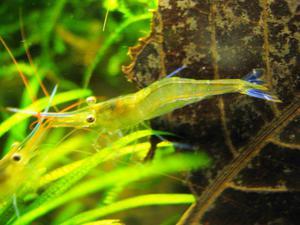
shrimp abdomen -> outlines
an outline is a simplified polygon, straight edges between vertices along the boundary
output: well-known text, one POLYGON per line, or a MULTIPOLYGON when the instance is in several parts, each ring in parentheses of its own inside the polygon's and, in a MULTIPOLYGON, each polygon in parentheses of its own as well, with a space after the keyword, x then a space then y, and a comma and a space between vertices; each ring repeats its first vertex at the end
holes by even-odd
POLYGON ((176 109, 195 102, 201 101, 201 100, 211 96, 234 92, 238 92, 242 83, 242 81, 238 79, 218 80, 200 80, 181 78, 176 77, 172 78, 168 78, 158 81, 154 83, 148 87, 142 90, 137 93, 138 95, 142 96, 138 106, 144 111, 144 116, 148 119, 156 117, 172 111, 176 109))

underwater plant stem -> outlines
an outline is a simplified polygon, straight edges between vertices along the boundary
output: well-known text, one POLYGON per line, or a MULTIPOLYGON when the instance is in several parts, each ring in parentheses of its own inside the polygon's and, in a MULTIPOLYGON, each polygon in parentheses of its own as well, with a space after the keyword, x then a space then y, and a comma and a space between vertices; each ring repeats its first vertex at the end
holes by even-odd
POLYGON ((195 197, 191 194, 147 194, 126 199, 113 203, 107 206, 85 212, 80 214, 61 224, 62 225, 70 225, 81 224, 84 222, 88 222, 98 218, 112 214, 118 212, 130 209, 144 207, 144 206, 163 205, 169 205, 190 204, 195 202, 195 197))
POLYGON ((107 51, 110 47, 119 37, 122 32, 129 26, 134 23, 144 20, 151 19, 153 15, 149 14, 145 14, 147 15, 143 15, 132 17, 131 17, 126 20, 105 40, 103 44, 98 50, 95 58, 93 61, 88 67, 84 74, 83 81, 83 87, 87 87, 91 78, 93 72, 97 65, 103 58, 106 54, 107 51))

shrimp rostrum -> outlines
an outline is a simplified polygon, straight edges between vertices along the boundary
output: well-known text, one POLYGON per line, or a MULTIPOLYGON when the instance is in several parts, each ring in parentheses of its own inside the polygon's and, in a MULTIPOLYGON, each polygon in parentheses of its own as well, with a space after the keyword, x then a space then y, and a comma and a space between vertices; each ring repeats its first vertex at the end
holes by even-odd
MULTIPOLYGON (((264 71, 260 69, 255 69, 243 79, 200 80, 175 77, 165 78, 155 82, 147 87, 135 93, 111 99, 97 104, 94 98, 87 98, 88 106, 82 108, 71 112, 57 113, 52 112, 38 114, 41 116, 50 120, 53 127, 94 127, 98 130, 109 132, 135 125, 143 121, 157 117, 177 109, 215 95, 220 95, 228 93, 239 93, 273 102, 281 102, 276 96, 268 92, 268 88, 262 84, 265 84, 260 78, 264 71)), ((34 115, 38 115, 34 112, 23 111, 24 113, 28 113, 34 115)), ((22 111, 17 109, 12 109, 12 111, 22 111)))

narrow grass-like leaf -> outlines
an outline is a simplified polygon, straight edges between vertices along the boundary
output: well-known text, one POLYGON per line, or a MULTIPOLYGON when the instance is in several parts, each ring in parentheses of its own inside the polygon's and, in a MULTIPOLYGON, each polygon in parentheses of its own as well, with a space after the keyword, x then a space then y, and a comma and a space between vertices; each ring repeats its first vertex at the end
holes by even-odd
MULTIPOLYGON (((82 165, 85 161, 84 158, 83 160, 79 160, 71 163, 64 166, 51 171, 45 175, 41 178, 39 183, 39 187, 41 187, 47 184, 64 176, 70 173, 82 165)), ((121 153, 119 154, 119 158, 120 157, 127 154, 135 152, 138 152, 149 149, 150 147, 150 143, 148 142, 143 143, 136 144, 133 146, 128 146, 121 149, 121 153), (133 150, 134 148, 134 152, 133 150)))
MULTIPOLYGON (((1 66, 0 71, 0 76, 1 78, 9 75, 16 74, 18 71, 15 65, 13 64, 5 66, 1 66)), ((34 75, 35 71, 30 64, 22 62, 19 62, 18 65, 20 69, 25 75, 30 76, 34 75)))
POLYGON ((34 209, 38 207, 45 202, 60 195, 66 191, 66 190, 83 177, 93 168, 100 164, 100 163, 110 159, 113 159, 132 152, 138 150, 137 148, 133 148, 129 149, 128 148, 122 149, 122 148, 130 143, 135 141, 141 138, 146 137, 152 135, 156 133, 161 133, 161 132, 150 130, 141 130, 130 134, 124 137, 117 141, 112 145, 100 151, 94 155, 85 159, 81 165, 61 179, 56 182, 47 189, 34 203, 30 205, 28 210, 34 209))
POLYGON ((117 212, 124 211, 129 209, 138 208, 146 206, 161 205, 167 205, 190 204, 195 202, 195 197, 191 194, 148 194, 146 195, 138 196, 122 200, 100 208, 84 212, 72 218, 61 224, 62 225, 73 225, 80 224, 106 216, 117 212))
MULTIPOLYGON (((40 178, 39 185, 37 186, 41 187, 54 181, 70 173, 79 167, 84 163, 85 159, 82 159, 58 168, 54 170, 49 172, 40 178)), ((124 147, 118 151, 118 157, 121 157, 127 154, 134 153, 139 153, 145 151, 145 152, 149 150, 150 148, 150 144, 149 142, 145 142, 143 143, 135 144, 124 147)), ((171 147, 173 143, 167 142, 163 142, 159 143, 158 148, 163 147, 171 147)), ((50 159, 47 156, 47 164, 49 164, 49 160, 53 160, 50 155, 50 159)), ((81 139, 75 138, 77 140, 71 140, 73 143, 81 139)), ((53 155, 53 153, 50 154, 53 155)))
MULTIPOLYGON (((194 169, 201 167, 207 166, 210 160, 204 155, 200 156, 190 155, 175 155, 162 160, 158 160, 151 164, 137 165, 119 169, 95 179, 80 183, 75 187, 63 195, 59 192, 60 195, 57 194, 57 190, 51 190, 44 194, 39 198, 40 200, 32 204, 29 211, 20 217, 13 225, 24 225, 28 224, 39 217, 56 208, 69 201, 104 189, 115 184, 116 183, 121 181, 125 183, 133 182, 144 178, 157 176, 165 173, 169 173, 194 169)), ((77 170, 68 175, 69 179, 66 179, 61 185, 66 185, 70 186, 67 182, 71 180, 73 184, 78 177, 83 175, 77 170)), ((92 159, 83 166, 88 167, 89 163, 94 165, 95 163, 92 159)), ((61 186, 56 188, 62 188, 61 186)))
POLYGON ((91 222, 82 224, 83 225, 126 225, 123 223, 119 221, 121 220, 113 219, 106 219, 108 220, 103 220, 91 222))

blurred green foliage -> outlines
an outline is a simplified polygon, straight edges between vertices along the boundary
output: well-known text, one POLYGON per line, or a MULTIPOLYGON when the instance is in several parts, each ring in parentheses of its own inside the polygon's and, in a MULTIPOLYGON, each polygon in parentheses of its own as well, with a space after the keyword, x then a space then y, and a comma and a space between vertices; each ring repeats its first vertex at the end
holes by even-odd
MULTIPOLYGON (((0 33, 18 62, 20 69, 28 79, 31 93, 36 97, 33 103, 19 75, 18 71, 4 47, 0 45, 0 103, 2 107, 0 130, 2 153, 7 152, 14 141, 22 141, 30 131, 29 127, 33 119, 28 120, 28 115, 18 113, 12 116, 4 107, 16 107, 39 111, 45 107, 48 101, 41 89, 38 77, 42 79, 49 93, 57 83, 60 88, 53 102, 61 109, 74 101, 93 94, 103 99, 134 91, 134 87, 129 84, 121 73, 121 66, 130 63, 127 53, 129 46, 135 45, 140 37, 146 36, 149 32, 152 13, 148 10, 157 8, 157 0, 107 0, 103 1, 89 0, 29 0, 2 0, 0 6, 0 33), (28 47, 34 65, 30 65, 29 56, 25 51, 28 47), (23 29, 25 35, 21 34, 23 29)), ((209 161, 205 155, 196 156, 187 154, 179 155, 174 154, 174 149, 171 143, 162 143, 158 149, 158 153, 152 163, 144 164, 140 163, 150 147, 148 140, 150 135, 161 133, 150 130, 134 132, 118 140, 112 140, 112 144, 103 149, 94 145, 99 138, 99 134, 87 131, 77 131, 72 136, 68 129, 52 129, 43 141, 31 163, 34 165, 28 180, 17 193, 17 197, 14 202, 11 196, 0 203, 0 224, 13 225, 38 224, 82 224, 89 221, 99 221, 95 224, 120 224, 119 220, 100 221, 105 216, 119 212, 113 218, 120 219, 128 224, 158 224, 165 219, 165 224, 173 224, 180 215, 182 208, 171 208, 157 212, 151 208, 149 217, 147 209, 139 211, 138 215, 128 214, 127 209, 153 205, 166 205, 189 204, 195 200, 191 194, 180 194, 175 188, 182 187, 177 180, 166 179, 165 175, 200 167, 207 166, 209 161), (153 218, 154 214, 157 221, 150 221, 145 218, 153 218)))
MULTIPOLYGON (((148 10, 156 8, 156 1, 133 1, 117 0, 111 1, 73 0, 41 1, 37 0, 27 1, 8 1, 1 1, 0 16, 1 20, 0 35, 6 40, 14 55, 22 66, 22 71, 30 77, 34 76, 34 71, 29 65, 25 51, 23 38, 21 34, 20 20, 22 20, 25 33, 25 40, 30 49, 34 63, 38 69, 38 73, 49 83, 59 83, 61 89, 69 89, 82 87, 84 82, 99 95, 108 94, 115 95, 120 93, 111 93, 112 87, 122 88, 125 82, 121 72, 121 65, 128 63, 129 59, 126 54, 129 46, 136 44, 138 38, 149 33, 149 22, 152 15, 148 10), (94 86, 91 86, 88 78, 91 74, 94 86), (106 20, 105 31, 103 25, 106 20)), ((17 76, 16 69, 5 50, 1 47, 1 66, 0 75, 4 81, 11 81, 17 76)))
MULTIPOLYGON (((7 0, 0 3, 0 34, 7 43, 19 63, 21 69, 30 81, 33 92, 39 97, 44 96, 36 79, 36 74, 41 77, 50 91, 55 84, 59 84, 59 92, 67 91, 84 87, 92 90, 94 95, 107 97, 116 96, 134 90, 124 77, 121 71, 121 66, 130 63, 127 55, 128 47, 134 45, 140 36, 146 36, 149 32, 152 13, 148 10, 156 8, 156 0, 147 1, 119 0, 110 1, 80 0, 65 1, 67 0, 45 1, 33 0, 27 1, 7 0), (30 65, 26 52, 25 44, 28 47, 35 66, 30 65), (22 26, 25 34, 23 38, 21 34, 22 26)), ((23 108, 31 102, 28 93, 19 77, 17 69, 4 48, 0 45, 0 85, 1 89, 0 102, 1 106, 11 106, 23 108)), ((23 139, 29 123, 24 123, 11 130, 12 137, 8 140, 5 150, 15 140, 23 139)), ((3 121, 9 114, 2 108, 1 113, 3 121)))

